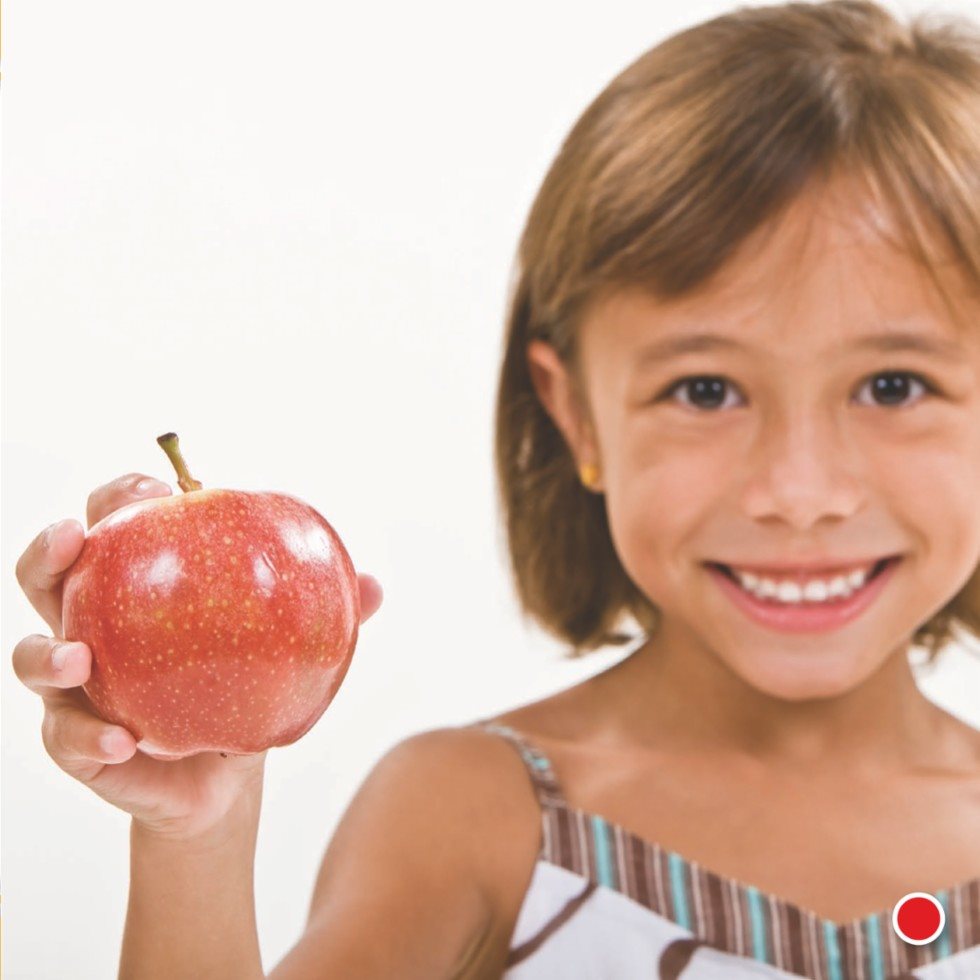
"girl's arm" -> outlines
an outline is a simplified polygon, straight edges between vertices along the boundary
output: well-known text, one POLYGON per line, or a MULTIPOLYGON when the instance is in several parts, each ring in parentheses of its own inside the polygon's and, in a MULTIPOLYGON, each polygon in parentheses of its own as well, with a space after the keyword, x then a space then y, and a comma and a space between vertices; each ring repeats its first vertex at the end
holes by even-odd
POLYGON ((254 858, 263 784, 259 779, 220 823, 200 837, 182 839, 150 831, 134 819, 131 825, 130 891, 118 980, 155 980, 206 977, 211 980, 256 980, 264 977, 256 928, 253 882, 254 858))
MULTIPOLYGON (((533 803, 521 815, 520 828, 531 833, 513 833, 510 801, 530 793, 507 748, 499 749, 482 733, 447 729, 417 734, 394 747, 374 768, 347 809, 328 847, 314 891, 306 930, 296 945, 269 975, 270 980, 327 980, 356 977, 360 980, 431 980, 502 975, 511 927, 500 914, 501 897, 516 874, 532 866, 537 845, 533 803)), ((188 841, 133 830, 131 890, 119 980, 257 980, 264 977, 256 933, 253 882, 253 864, 262 785, 211 834, 188 841)))
MULTIPOLYGON (((120 965, 122 980, 165 977, 169 980, 250 980, 263 976, 256 931, 252 873, 266 752, 238 758, 205 753, 175 761, 162 761, 138 752, 133 734, 100 718, 83 690, 92 669, 91 650, 82 642, 65 643, 62 616, 64 578, 85 545, 85 529, 70 519, 37 534, 18 561, 15 574, 27 597, 54 633, 25 636, 13 650, 12 664, 18 679, 43 700, 42 738, 47 752, 62 770, 132 818, 130 898, 120 965)), ((480 733, 451 730, 422 734, 395 747, 373 771, 348 810, 329 849, 317 887, 306 934, 272 975, 278 980, 391 977, 455 977, 471 951, 480 951, 480 977, 493 976, 482 965, 507 950, 493 908, 502 907, 494 882, 514 854, 528 867, 534 864, 535 842, 515 851, 514 834, 500 824, 501 802, 529 793, 527 786, 494 779, 495 767, 484 762, 488 744, 502 741, 480 733)), ((86 509, 89 527, 132 501, 171 493, 167 485, 146 488, 143 474, 128 474, 92 491, 86 509)), ((379 607, 381 590, 369 576, 360 576, 362 622, 379 607)), ((495 768, 514 771, 513 751, 504 747, 508 763, 495 768)), ((525 814, 521 825, 535 830, 537 817, 525 814)))

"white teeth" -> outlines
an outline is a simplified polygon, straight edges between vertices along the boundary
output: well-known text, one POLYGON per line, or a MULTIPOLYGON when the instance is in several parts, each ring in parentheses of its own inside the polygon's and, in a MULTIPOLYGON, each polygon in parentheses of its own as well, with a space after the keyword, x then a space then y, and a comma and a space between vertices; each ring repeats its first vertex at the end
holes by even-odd
POLYGON ((873 566, 863 569, 855 570, 845 575, 839 575, 827 580, 814 579, 801 586, 798 582, 787 580, 778 581, 751 573, 731 569, 743 588, 760 598, 775 599, 780 602, 791 604, 797 604, 803 601, 818 603, 849 596, 864 585, 873 566))

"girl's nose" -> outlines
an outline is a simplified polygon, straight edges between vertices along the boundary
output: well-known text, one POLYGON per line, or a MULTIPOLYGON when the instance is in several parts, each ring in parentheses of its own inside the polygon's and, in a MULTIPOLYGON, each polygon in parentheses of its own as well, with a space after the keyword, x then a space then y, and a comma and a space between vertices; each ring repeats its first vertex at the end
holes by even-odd
POLYGON ((856 450, 838 421, 826 415, 810 411, 797 411, 778 422, 760 429, 757 443, 746 462, 749 475, 744 489, 743 504, 746 514, 756 520, 778 520, 802 530, 809 529, 823 519, 842 519, 850 517, 861 508, 866 498, 867 489, 861 478, 856 450))

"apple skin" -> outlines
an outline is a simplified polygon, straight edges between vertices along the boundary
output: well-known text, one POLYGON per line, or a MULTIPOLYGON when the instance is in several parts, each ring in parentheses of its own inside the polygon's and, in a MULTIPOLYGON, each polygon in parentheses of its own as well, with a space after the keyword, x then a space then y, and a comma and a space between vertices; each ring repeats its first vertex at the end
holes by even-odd
POLYGON ((337 533, 315 509, 291 495, 209 488, 131 503, 91 527, 80 555, 65 577, 63 596, 64 638, 86 642, 92 653, 91 677, 83 687, 99 716, 130 731, 141 751, 157 759, 178 759, 210 750, 241 756, 292 743, 309 731, 330 703, 345 676, 355 649, 360 619, 360 596, 356 570, 337 533))

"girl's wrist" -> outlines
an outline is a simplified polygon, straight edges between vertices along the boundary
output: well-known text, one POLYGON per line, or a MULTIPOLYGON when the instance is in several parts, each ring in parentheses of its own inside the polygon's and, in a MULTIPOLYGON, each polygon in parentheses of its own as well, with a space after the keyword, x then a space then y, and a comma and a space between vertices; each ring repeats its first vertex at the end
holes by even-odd
POLYGON ((131 821, 131 835, 133 842, 147 845, 172 846, 192 850, 207 851, 232 841, 240 842, 243 837, 255 839, 261 812, 263 783, 261 777, 252 784, 246 786, 224 813, 207 819, 195 816, 165 818, 158 820, 142 819, 134 816, 131 821))

